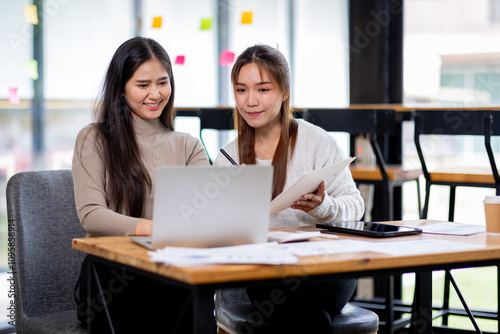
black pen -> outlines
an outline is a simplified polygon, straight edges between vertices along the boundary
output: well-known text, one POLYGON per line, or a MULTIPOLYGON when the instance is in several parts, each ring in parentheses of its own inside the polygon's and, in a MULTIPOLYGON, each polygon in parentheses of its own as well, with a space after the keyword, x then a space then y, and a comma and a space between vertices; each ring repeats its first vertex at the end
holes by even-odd
POLYGON ((238 165, 225 150, 221 149, 220 150, 220 151, 232 164, 236 166, 238 165))

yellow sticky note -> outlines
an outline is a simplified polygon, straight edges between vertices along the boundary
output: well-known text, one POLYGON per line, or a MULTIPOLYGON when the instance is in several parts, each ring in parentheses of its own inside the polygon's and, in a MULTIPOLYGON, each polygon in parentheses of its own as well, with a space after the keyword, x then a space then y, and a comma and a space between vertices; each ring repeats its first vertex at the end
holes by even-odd
POLYGON ((152 28, 161 28, 162 24, 162 17, 154 17, 153 20, 152 28))
POLYGON ((31 60, 26 63, 26 70, 28 77, 34 80, 36 80, 39 78, 38 69, 38 64, 36 60, 31 60))
POLYGON ((36 25, 39 23, 38 19, 37 10, 37 6, 35 5, 28 5, 24 7, 24 12, 26 21, 29 23, 36 25))
POLYGON ((199 29, 204 30, 209 30, 211 28, 212 20, 211 18, 206 18, 201 20, 201 28, 199 29))
POLYGON ((251 24, 253 19, 253 12, 251 11, 245 11, 247 12, 242 12, 241 24, 251 24))

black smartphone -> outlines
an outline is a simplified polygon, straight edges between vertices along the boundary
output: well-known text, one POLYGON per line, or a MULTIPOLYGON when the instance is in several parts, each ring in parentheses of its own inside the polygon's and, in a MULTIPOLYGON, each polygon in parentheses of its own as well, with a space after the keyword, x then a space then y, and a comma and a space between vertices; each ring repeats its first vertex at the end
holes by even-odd
POLYGON ((345 221, 343 222, 333 222, 317 223, 315 227, 326 229, 325 233, 334 232, 381 238, 388 237, 394 237, 419 234, 423 231, 417 228, 411 227, 399 226, 387 224, 362 221, 345 221))

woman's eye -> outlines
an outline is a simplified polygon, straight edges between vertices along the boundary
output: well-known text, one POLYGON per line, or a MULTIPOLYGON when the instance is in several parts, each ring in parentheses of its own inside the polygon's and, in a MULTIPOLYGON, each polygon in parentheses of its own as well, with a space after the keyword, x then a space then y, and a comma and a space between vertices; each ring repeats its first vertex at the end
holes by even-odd
POLYGON ((263 88, 258 91, 262 92, 266 92, 270 90, 271 89, 263 88))
POLYGON ((161 86, 164 86, 168 84, 168 81, 161 81, 163 82, 159 82, 160 87, 161 86))
POLYGON ((245 89, 239 88, 241 89, 236 89, 236 92, 241 93, 245 92, 245 89))
POLYGON ((142 88, 146 88, 149 86, 146 84, 140 84, 139 87, 142 88))

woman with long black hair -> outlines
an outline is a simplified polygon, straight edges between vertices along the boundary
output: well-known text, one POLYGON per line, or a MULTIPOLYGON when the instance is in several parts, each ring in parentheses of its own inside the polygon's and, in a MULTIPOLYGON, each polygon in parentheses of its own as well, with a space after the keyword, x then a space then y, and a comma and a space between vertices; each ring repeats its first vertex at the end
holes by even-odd
MULTIPOLYGON (((76 206, 79 218, 89 237, 128 235, 151 235, 152 220, 155 171, 157 167, 167 165, 208 165, 208 158, 200 141, 190 135, 174 131, 174 103, 175 87, 170 58, 164 48, 152 39, 137 37, 124 42, 116 51, 110 63, 104 81, 100 99, 94 114, 95 121, 82 129, 77 137, 72 165, 76 206)), ((104 303, 108 307, 112 319, 121 319, 114 324, 117 333, 130 332, 152 332, 159 329, 157 321, 161 320, 163 332, 173 332, 177 327, 179 334, 191 326, 189 319, 176 323, 184 304, 189 316, 188 292, 177 288, 168 288, 151 280, 104 266, 98 268, 101 285, 106 291, 105 300, 92 293, 91 314, 87 313, 86 265, 85 262, 74 294, 78 304, 78 316, 84 325, 90 319, 93 332, 109 332, 104 313, 104 303)))

